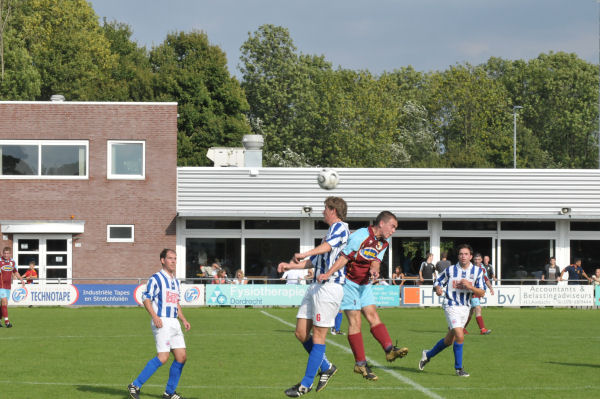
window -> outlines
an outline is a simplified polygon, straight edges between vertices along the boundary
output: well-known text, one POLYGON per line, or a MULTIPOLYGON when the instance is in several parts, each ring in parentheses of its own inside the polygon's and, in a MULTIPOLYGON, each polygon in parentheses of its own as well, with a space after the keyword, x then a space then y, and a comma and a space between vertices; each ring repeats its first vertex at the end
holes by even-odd
POLYGON ((107 242, 134 242, 134 225, 107 225, 107 242))
POLYGON ((72 276, 72 255, 71 251, 72 239, 71 235, 37 234, 24 234, 13 236, 13 251, 19 273, 22 275, 28 270, 30 261, 34 261, 39 280, 35 281, 36 284, 42 284, 55 283, 59 280, 70 279, 72 276))
POLYGON ((286 229, 292 229, 296 230, 300 228, 300 220, 276 220, 245 220, 245 228, 249 230, 268 229, 275 229, 279 230, 286 229))
POLYGON ((89 145, 87 141, 47 140, 0 140, 0 177, 9 179, 38 178, 54 179, 59 178, 88 178, 88 149, 89 145))
POLYGON ((551 231, 555 230, 555 222, 551 221, 501 221, 501 230, 526 231, 551 231))
POLYGON ((145 179, 145 141, 108 141, 107 158, 107 179, 145 179))

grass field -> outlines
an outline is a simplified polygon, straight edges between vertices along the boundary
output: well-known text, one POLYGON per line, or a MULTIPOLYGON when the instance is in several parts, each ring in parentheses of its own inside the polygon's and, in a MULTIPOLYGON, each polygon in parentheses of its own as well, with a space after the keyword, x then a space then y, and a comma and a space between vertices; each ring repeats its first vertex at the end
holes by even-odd
MULTIPOLYGON (((457 378, 453 372, 453 354, 450 347, 432 360, 422 373, 417 367, 422 349, 429 348, 443 336, 446 328, 442 309, 380 309, 380 313, 393 338, 411 349, 407 357, 388 364, 379 345, 363 327, 367 356, 375 362, 373 369, 379 377, 378 382, 368 382, 352 372, 353 359, 345 336, 328 336, 327 355, 340 369, 324 392, 309 392, 307 397, 352 399, 357 398, 596 398, 600 389, 600 313, 596 310, 560 309, 484 309, 485 324, 494 331, 488 336, 468 335, 465 342, 465 369, 471 373, 471 378, 457 378)), ((125 398, 127 386, 155 353, 148 315, 142 308, 9 308, 14 329, 0 328, 0 349, 3 361, 0 382, 0 398, 125 398)), ((189 308, 184 310, 193 328, 186 335, 188 358, 178 390, 186 398, 284 398, 283 390, 298 382, 303 377, 307 355, 292 333, 296 309, 284 308, 251 309, 189 308)), ((161 398, 168 375, 168 365, 158 370, 142 389, 142 398, 161 398)))

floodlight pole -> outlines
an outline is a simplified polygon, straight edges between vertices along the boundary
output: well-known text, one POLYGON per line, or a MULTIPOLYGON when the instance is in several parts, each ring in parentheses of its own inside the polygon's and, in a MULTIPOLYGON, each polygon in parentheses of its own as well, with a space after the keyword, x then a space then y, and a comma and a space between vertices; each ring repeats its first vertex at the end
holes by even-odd
POLYGON ((517 169, 517 110, 524 108, 521 106, 513 106, 513 127, 514 125, 513 134, 513 168, 517 169))

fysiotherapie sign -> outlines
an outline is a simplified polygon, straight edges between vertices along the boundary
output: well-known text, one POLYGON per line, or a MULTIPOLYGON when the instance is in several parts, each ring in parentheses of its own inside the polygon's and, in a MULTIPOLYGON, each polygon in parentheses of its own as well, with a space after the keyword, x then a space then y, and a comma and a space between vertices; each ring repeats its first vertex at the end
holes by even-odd
POLYGON ((226 285, 206 285, 206 305, 223 305, 236 306, 240 305, 261 306, 285 306, 300 305, 301 302, 309 286, 305 285, 288 284, 288 285, 253 284, 241 285, 230 284, 226 285))

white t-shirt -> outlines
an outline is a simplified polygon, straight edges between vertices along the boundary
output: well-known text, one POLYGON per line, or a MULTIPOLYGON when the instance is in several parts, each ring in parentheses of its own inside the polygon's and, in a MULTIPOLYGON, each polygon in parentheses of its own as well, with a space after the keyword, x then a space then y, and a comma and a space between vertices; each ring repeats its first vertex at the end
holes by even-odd
POLYGON ((292 269, 287 271, 283 274, 282 278, 287 280, 285 284, 306 284, 306 280, 303 279, 308 275, 308 270, 306 269, 292 269))

